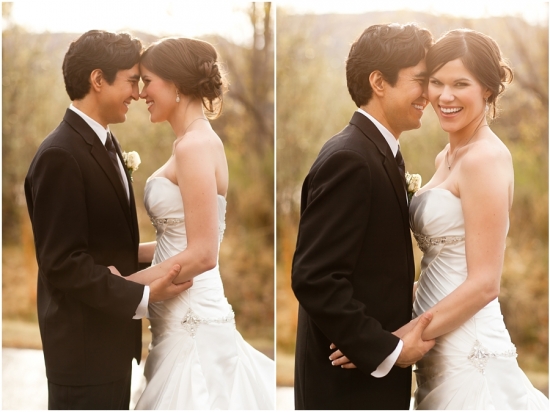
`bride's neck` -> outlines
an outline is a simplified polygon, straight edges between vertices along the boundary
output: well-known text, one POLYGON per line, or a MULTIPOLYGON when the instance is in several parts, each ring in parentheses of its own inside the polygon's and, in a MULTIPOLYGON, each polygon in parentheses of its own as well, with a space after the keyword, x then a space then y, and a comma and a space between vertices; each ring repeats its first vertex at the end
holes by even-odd
POLYGON ((205 117, 202 105, 199 99, 194 99, 187 102, 182 101, 171 117, 168 120, 177 138, 182 137, 194 120, 201 118, 207 118, 205 117))
POLYGON ((475 137, 474 134, 478 134, 480 128, 487 124, 486 119, 484 115, 475 119, 467 125, 461 129, 453 132, 449 132, 449 140, 451 151, 452 152, 457 148, 461 147, 469 142, 472 137, 475 137))

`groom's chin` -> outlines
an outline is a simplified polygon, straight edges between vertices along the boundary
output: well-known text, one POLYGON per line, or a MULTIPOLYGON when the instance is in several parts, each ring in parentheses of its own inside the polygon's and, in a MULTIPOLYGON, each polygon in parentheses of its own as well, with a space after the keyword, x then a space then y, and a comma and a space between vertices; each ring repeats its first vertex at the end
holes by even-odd
POLYGON ((124 123, 127 119, 127 118, 126 114, 125 114, 121 116, 114 121, 112 121, 108 124, 115 124, 124 123))

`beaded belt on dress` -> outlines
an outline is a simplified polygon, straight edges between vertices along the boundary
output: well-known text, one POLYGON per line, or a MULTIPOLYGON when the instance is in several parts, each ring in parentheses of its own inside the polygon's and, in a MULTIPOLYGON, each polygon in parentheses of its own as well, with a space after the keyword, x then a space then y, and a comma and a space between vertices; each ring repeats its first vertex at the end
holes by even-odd
POLYGON ((413 232, 413 234, 417 241, 419 247, 424 254, 428 250, 430 246, 434 246, 444 244, 455 244, 465 240, 465 236, 452 236, 434 237, 430 237, 422 234, 418 234, 413 232))
POLYGON ((179 224, 185 221, 183 220, 185 219, 175 218, 153 218, 151 217, 150 219, 152 223, 156 228, 179 224))
POLYGON ((235 314, 231 309, 226 316, 219 318, 202 318, 195 314, 191 308, 190 308, 186 314, 181 322, 182 325, 191 335, 194 338, 199 325, 204 324, 214 324, 231 323, 235 323, 235 314))
POLYGON ((509 350, 498 352, 492 352, 481 344, 478 340, 476 340, 472 349, 468 356, 468 360, 472 363, 477 370, 483 374, 485 373, 485 368, 487 363, 490 358, 516 358, 517 356, 516 347, 512 344, 509 350))

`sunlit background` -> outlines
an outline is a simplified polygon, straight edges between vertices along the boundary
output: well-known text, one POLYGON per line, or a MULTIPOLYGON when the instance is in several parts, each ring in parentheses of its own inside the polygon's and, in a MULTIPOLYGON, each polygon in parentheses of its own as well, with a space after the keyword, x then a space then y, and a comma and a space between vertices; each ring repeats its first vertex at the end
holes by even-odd
POLYGON ((287 0, 278 0, 277 5, 292 14, 357 14, 380 11, 418 11, 435 15, 445 15, 457 17, 476 18, 495 16, 517 16, 532 24, 546 24, 548 16, 548 1, 504 1, 496 0, 467 1, 409 0, 387 0, 382 2, 368 1, 329 1, 301 0, 297 1, 287 0))
MULTIPOLYGON (((274 9, 241 1, 49 1, 18 1, 3 4, 3 144, 3 347, 38 348, 40 344, 35 317, 36 267, 30 229, 21 188, 28 165, 40 141, 58 124, 68 103, 59 67, 68 44, 86 30, 100 28, 112 31, 129 31, 148 43, 165 36, 201 37, 215 44, 229 72, 230 87, 223 116, 211 124, 224 139, 231 170, 227 233, 222 247, 221 266, 227 294, 237 313, 237 326, 247 339, 268 353, 273 351, 273 112, 273 51, 274 9)), ((277 7, 277 227, 278 384, 292 386, 297 305, 288 283, 298 220, 300 185, 323 142, 346 124, 355 108, 345 87, 344 62, 351 43, 369 24, 414 21, 430 29, 436 38, 451 28, 470 27, 493 36, 515 69, 516 79, 502 100, 502 113, 492 126, 513 152, 516 175, 516 191, 500 299, 507 324, 520 354, 518 361, 538 387, 548 391, 548 2, 536 1, 369 1, 349 0, 329 1, 279 0, 274 3, 277 7)), ((146 178, 168 157, 173 136, 167 125, 150 125, 144 102, 133 102, 126 123, 112 127, 126 149, 139 151, 144 162, 134 176, 137 196, 141 198, 146 178)), ((422 173, 425 182, 433 173, 433 158, 446 142, 433 111, 426 109, 421 130, 403 134, 401 141, 408 169, 422 173)), ((155 235, 141 204, 139 210, 142 240, 150 240, 155 235)), ((29 387, 27 403, 38 397, 35 389, 29 387)), ((292 407, 285 399, 279 407, 292 407)), ((415 250, 417 265, 421 253, 415 250)), ((4 372, 3 382, 11 380, 4 372)))
POLYGON ((251 42, 253 31, 247 12, 251 2, 237 1, 171 1, 165 0, 151 1, 135 0, 109 1, 105 0, 89 1, 61 1, 57 0, 41 1, 13 1, 11 20, 26 30, 34 32, 82 33, 88 30, 100 28, 109 31, 120 31, 127 30, 145 32, 158 37, 174 36, 197 37, 216 34, 232 42, 244 45, 251 42))
MULTIPOLYGON (((278 409, 293 408, 291 390, 293 383, 295 341, 298 305, 290 286, 290 275, 299 218, 300 191, 303 180, 324 142, 344 127, 356 109, 347 91, 345 73, 345 62, 351 43, 371 24, 416 22, 431 31, 436 39, 449 30, 462 27, 474 29, 489 35, 495 39, 514 70, 515 79, 500 101, 501 114, 490 126, 512 152, 515 172, 515 193, 499 299, 507 326, 518 349, 518 361, 536 387, 548 395, 548 2, 492 2, 394 1, 374 2, 344 1, 324 2, 279 0, 277 6, 277 257, 277 377, 280 387, 278 409)), ((400 142, 408 170, 422 175, 425 184, 434 174, 434 158, 445 146, 447 139, 432 108, 428 106, 423 117, 421 129, 403 133, 400 142)), ((415 244, 416 271, 418 276, 421 253, 415 244)))
MULTIPOLYGON (((227 212, 227 226, 220 252, 220 267, 227 297, 236 313, 236 326, 247 341, 270 357, 274 357, 274 85, 273 11, 270 3, 234 1, 99 1, 20 1, 2 4, 2 130, 3 272, 2 281, 3 407, 9 409, 42 409, 45 387, 36 388, 32 370, 40 370, 32 365, 22 372, 14 358, 4 355, 8 349, 41 348, 36 311, 36 292, 37 272, 32 233, 23 194, 23 181, 32 158, 42 140, 59 124, 70 102, 63 84, 61 64, 69 44, 87 30, 126 31, 141 39, 145 46, 161 37, 174 36, 194 37, 210 41, 216 48, 230 85, 224 100, 224 110, 220 118, 212 121, 212 126, 224 142, 229 165, 230 183, 227 212)), ((142 241, 154 240, 154 230, 143 206, 143 191, 146 179, 169 158, 175 137, 168 124, 150 124, 146 104, 140 100, 131 104, 126 123, 110 126, 124 150, 140 152, 142 163, 133 175, 142 241)), ((150 336, 145 319, 143 332, 145 357, 150 336)))

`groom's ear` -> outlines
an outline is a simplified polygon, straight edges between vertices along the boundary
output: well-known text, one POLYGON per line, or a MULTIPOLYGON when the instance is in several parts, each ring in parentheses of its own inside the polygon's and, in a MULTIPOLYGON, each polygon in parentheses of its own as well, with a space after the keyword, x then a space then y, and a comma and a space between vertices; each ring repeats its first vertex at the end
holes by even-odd
POLYGON ((381 98, 384 94, 385 82, 385 80, 381 72, 377 70, 374 70, 369 76, 369 81, 374 94, 381 98))
POLYGON ((91 86, 96 92, 100 92, 103 84, 105 81, 102 70, 100 69, 94 69, 90 74, 90 82, 91 86))

